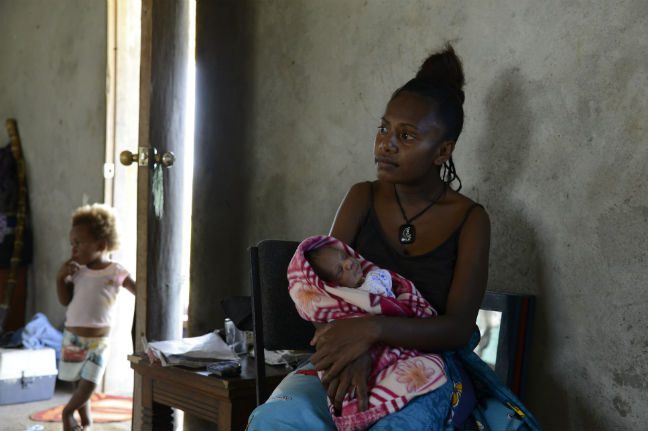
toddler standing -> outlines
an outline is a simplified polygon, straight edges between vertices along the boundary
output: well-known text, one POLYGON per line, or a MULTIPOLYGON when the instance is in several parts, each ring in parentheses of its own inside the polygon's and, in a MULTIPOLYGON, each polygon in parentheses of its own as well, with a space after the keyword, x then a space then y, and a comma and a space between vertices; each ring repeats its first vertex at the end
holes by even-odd
POLYGON ((62 411, 63 431, 75 431, 88 429, 91 425, 90 398, 101 378, 105 369, 108 350, 108 343, 114 305, 121 285, 135 294, 135 282, 121 265, 110 260, 109 253, 118 247, 118 238, 115 215, 110 207, 99 204, 81 206, 72 214, 72 227, 70 233, 71 257, 63 263, 56 277, 58 298, 62 305, 67 306, 64 335, 61 358, 59 365, 59 379, 77 382, 76 388, 71 398, 62 411), (74 411, 78 411, 81 422, 79 425, 74 417, 74 411))

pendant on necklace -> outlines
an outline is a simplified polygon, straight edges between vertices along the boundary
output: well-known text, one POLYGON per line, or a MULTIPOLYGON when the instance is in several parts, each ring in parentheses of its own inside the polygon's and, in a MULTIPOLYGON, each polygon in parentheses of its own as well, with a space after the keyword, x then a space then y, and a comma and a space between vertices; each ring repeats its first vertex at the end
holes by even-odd
POLYGON ((399 240, 401 244, 410 244, 414 242, 416 237, 415 227, 411 224, 407 223, 400 226, 399 231, 399 240))

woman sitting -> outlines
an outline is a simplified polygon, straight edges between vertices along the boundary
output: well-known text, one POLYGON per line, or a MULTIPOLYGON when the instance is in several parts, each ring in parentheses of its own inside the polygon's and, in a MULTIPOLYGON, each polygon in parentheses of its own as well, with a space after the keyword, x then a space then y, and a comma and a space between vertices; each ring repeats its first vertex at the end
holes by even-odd
MULTIPOLYGON (((486 209, 460 193, 461 185, 451 158, 463 126, 464 78, 461 62, 450 46, 425 60, 415 77, 394 92, 386 107, 377 130, 374 147, 377 181, 354 184, 341 203, 329 234, 348 244, 365 258, 379 266, 397 273, 411 281, 439 315, 427 318, 368 316, 319 324, 312 342, 316 349, 307 368, 320 371, 323 379, 298 371, 286 377, 267 402, 252 413, 248 430, 314 431, 336 429, 327 406, 327 394, 338 411, 347 393, 355 393, 361 411, 368 409, 367 382, 371 372, 370 351, 374 345, 381 344, 426 352, 451 352, 466 349, 474 330, 476 318, 487 284, 490 235, 490 222, 486 209)), ((442 386, 409 402, 404 408, 382 418, 370 430, 459 430, 477 403, 473 386, 458 355, 446 354, 444 358, 450 379, 442 386)))

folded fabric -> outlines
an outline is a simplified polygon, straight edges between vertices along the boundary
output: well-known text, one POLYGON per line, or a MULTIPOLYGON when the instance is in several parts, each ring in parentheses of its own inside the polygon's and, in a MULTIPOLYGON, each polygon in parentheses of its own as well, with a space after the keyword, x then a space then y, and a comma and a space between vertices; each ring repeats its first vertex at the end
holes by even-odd
MULTIPOLYGON (((305 252, 325 246, 337 248, 359 260, 364 275, 379 268, 365 259, 343 242, 329 236, 316 236, 305 239, 298 247, 288 267, 289 292, 301 317, 310 321, 324 323, 339 319, 364 316, 368 314, 427 318, 435 316, 436 312, 415 288, 411 282, 398 274, 390 271, 395 298, 373 294, 363 290, 330 285, 319 278, 305 256, 305 252)), ((380 345, 371 349, 372 369, 368 382, 369 398, 369 408, 363 412, 359 411, 357 399, 347 394, 343 402, 341 416, 335 416, 330 401, 329 406, 338 430, 347 431, 365 429, 382 417, 401 409, 415 397, 437 389, 447 381, 443 360, 439 355, 420 352, 416 350, 380 345)))
POLYGON ((364 290, 377 295, 381 295, 395 297, 395 296, 392 290, 392 280, 391 273, 387 270, 380 269, 374 270, 368 272, 362 285, 357 288, 364 290))
POLYGON ((23 329, 22 334, 22 342, 25 348, 35 349, 45 347, 49 347, 55 349, 57 361, 60 359, 61 348, 63 337, 62 332, 52 326, 45 315, 41 313, 36 313, 23 329))

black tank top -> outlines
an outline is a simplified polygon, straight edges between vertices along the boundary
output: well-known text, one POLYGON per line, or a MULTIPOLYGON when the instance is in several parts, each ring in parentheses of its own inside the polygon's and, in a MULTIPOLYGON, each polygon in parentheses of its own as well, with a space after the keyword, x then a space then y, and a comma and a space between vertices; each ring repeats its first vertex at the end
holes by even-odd
POLYGON ((370 182, 370 200, 367 214, 356 236, 352 247, 364 257, 381 267, 398 273, 413 282, 415 286, 436 310, 440 314, 445 314, 447 298, 452 279, 457 256, 458 244, 461 229, 472 210, 480 204, 473 203, 467 210, 461 223, 447 239, 433 250, 422 255, 414 256, 405 256, 391 246, 385 238, 374 209, 373 200, 373 184, 370 182))

